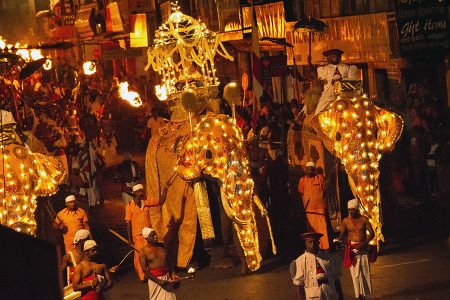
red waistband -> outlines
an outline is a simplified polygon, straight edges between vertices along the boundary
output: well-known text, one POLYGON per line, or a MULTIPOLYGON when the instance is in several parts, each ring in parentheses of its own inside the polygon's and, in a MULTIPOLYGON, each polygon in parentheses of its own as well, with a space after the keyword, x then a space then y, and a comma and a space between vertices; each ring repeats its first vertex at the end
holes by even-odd
POLYGON ((152 269, 149 270, 151 274, 155 277, 160 277, 165 275, 169 272, 168 271, 166 267, 161 267, 152 269))

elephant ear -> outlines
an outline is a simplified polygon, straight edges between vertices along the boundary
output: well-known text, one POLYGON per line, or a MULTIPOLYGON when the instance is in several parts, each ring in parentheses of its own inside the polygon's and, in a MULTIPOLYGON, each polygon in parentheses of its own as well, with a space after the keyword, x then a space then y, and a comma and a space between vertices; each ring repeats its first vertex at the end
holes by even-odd
POLYGON ((379 145, 379 152, 383 153, 387 152, 392 151, 403 130, 403 119, 399 115, 395 113, 382 108, 376 107, 376 111, 377 115, 376 117, 377 127, 377 141, 379 145))

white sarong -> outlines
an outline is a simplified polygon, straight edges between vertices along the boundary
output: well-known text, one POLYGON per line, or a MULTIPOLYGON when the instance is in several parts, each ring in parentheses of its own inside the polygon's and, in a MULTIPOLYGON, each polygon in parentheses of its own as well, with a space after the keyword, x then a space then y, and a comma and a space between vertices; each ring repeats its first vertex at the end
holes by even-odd
MULTIPOLYGON (((149 291, 149 299, 152 300, 176 300, 176 296, 175 293, 167 291, 159 285, 149 279, 148 281, 149 291)), ((166 275, 158 277, 156 278, 163 280, 170 280, 170 277, 168 272, 166 275)))
POLYGON ((355 253, 356 259, 357 260, 355 265, 350 267, 350 272, 352 277, 355 294, 356 299, 360 295, 364 296, 369 295, 372 293, 370 273, 370 266, 368 256, 368 251, 359 251, 355 253))

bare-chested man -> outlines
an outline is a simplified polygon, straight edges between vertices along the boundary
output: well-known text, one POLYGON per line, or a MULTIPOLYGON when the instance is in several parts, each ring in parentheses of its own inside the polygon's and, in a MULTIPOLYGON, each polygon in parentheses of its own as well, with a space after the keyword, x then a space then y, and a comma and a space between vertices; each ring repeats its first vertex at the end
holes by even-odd
POLYGON ((75 234, 73 242, 75 246, 74 250, 69 251, 62 257, 61 266, 61 271, 67 269, 67 285, 73 282, 74 271, 75 267, 82 261, 83 257, 83 248, 85 241, 90 240, 90 232, 85 229, 79 229, 75 234))
POLYGON ((179 285, 179 279, 173 270, 169 261, 166 256, 166 252, 163 246, 159 244, 155 230, 147 227, 142 229, 142 234, 147 243, 140 252, 140 263, 143 271, 148 279, 149 293, 149 300, 175 300, 176 298, 174 291, 179 285))
POLYGON ((75 267, 74 274, 73 287, 74 291, 81 291, 82 295, 82 300, 103 300, 102 292, 107 290, 112 287, 112 281, 106 265, 96 263, 92 261, 97 252, 97 246, 94 240, 88 240, 84 243, 83 250, 83 260, 75 267))
POLYGON ((349 266, 353 282, 355 293, 355 297, 361 299, 365 299, 365 296, 371 294, 371 284, 368 248, 369 243, 374 237, 374 232, 368 218, 360 214, 359 209, 359 202, 357 199, 353 199, 348 202, 348 208, 349 216, 344 219, 341 225, 341 229, 340 240, 342 241, 346 234, 347 236, 347 245, 344 265, 349 266))

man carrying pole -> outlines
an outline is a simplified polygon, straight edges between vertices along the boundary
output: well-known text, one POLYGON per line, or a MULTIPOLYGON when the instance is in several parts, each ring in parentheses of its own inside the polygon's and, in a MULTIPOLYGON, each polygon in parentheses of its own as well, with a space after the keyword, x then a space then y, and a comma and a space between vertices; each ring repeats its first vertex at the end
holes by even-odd
POLYGON ((139 262, 139 251, 145 246, 146 242, 142 234, 142 229, 145 227, 150 227, 150 216, 149 211, 150 205, 148 201, 144 197, 144 192, 142 184, 137 184, 132 187, 133 195, 133 201, 128 202, 125 208, 125 220, 127 224, 128 241, 130 245, 135 249, 134 258, 134 266, 137 274, 140 280, 144 282, 145 277, 139 262))
POLYGON ((167 257, 164 247, 158 243, 158 239, 155 230, 148 227, 142 228, 142 235, 145 239, 147 243, 140 252, 140 264, 144 273, 148 277, 149 295, 149 300, 175 300, 176 298, 174 291, 178 286, 180 279, 175 273, 167 257))

